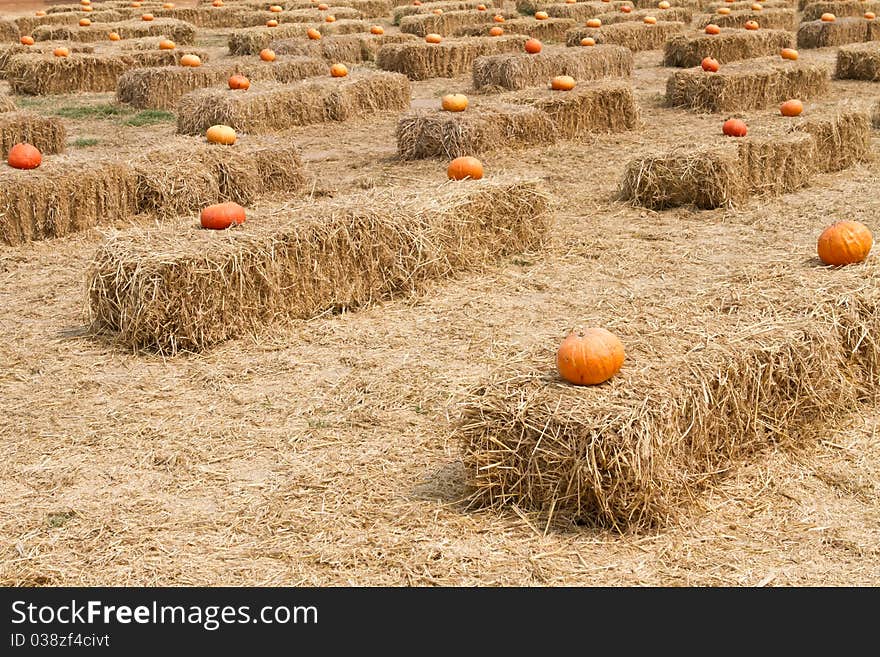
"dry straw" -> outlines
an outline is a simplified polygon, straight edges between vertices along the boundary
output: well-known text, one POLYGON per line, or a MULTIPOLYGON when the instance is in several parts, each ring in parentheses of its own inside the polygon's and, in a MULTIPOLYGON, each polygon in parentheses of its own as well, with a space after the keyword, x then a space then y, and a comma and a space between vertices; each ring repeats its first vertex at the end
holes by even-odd
POLYGON ((406 16, 429 13, 438 8, 444 12, 471 10, 475 10, 481 4, 485 4, 478 0, 443 0, 445 1, 432 2, 419 5, 414 5, 408 4, 395 7, 392 13, 392 23, 397 26, 401 19, 406 16))
POLYGON ((7 70, 11 59, 17 55, 38 55, 51 54, 57 45, 65 45, 72 54, 81 53, 93 53, 95 49, 93 45, 79 44, 66 44, 46 42, 42 42, 31 46, 26 46, 20 43, 0 45, 0 79, 4 79, 7 75, 7 70))
MULTIPOLYGON (((493 12, 487 11, 467 10, 465 11, 454 11, 444 12, 440 15, 430 14, 416 14, 402 17, 399 23, 400 31, 423 37, 432 33, 450 37, 457 28, 493 23, 493 12)), ((506 18, 513 18, 517 14, 507 11, 499 11, 506 18)))
POLYGON ((452 78, 470 72, 477 57, 502 53, 522 52, 528 37, 522 35, 507 35, 493 38, 463 38, 447 39, 438 44, 433 44, 422 42, 383 45, 376 54, 376 66, 381 69, 404 74, 412 80, 424 80, 436 77, 452 78))
POLYGON ((801 23, 797 31, 797 45, 801 48, 818 48, 865 42, 871 40, 871 38, 880 39, 880 21, 869 21, 862 18, 842 18, 831 22, 827 22, 819 20, 801 23))
POLYGON ((499 89, 518 90, 542 84, 559 75, 569 75, 582 82, 609 77, 630 77, 633 66, 633 54, 629 49, 614 45, 601 45, 593 47, 576 49, 572 48, 552 49, 546 48, 537 54, 521 53, 478 57, 473 66, 473 85, 477 90, 490 91, 499 89))
POLYGON ((8 18, 0 17, 0 41, 4 41, 6 42, 19 40, 20 35, 20 29, 14 20, 8 18))
MULTIPOLYGON (((501 25, 506 34, 520 34, 529 36, 545 42, 564 42, 566 33, 577 26, 577 22, 571 19, 563 18, 554 18, 539 20, 530 17, 528 18, 515 18, 507 21, 501 25)), ((491 29, 496 23, 486 24, 459 28, 454 31, 455 36, 488 36, 491 29)))
POLYGON ((226 58, 221 62, 195 67, 185 67, 139 68, 128 71, 120 76, 116 88, 116 99, 139 109, 156 109, 173 110, 182 96, 197 89, 227 84, 228 78, 234 74, 244 74, 252 83, 252 89, 256 90, 260 82, 271 81, 284 84, 314 76, 327 75, 327 64, 323 60, 307 57, 291 56, 268 62, 246 58, 237 61, 233 58, 226 58))
POLYGON ((848 79, 874 81, 880 81, 880 42, 870 42, 862 44, 843 46, 838 49, 836 62, 835 77, 839 79, 848 79))
POLYGON ((760 11, 734 11, 727 15, 715 14, 703 14, 696 17, 695 26, 701 30, 709 24, 715 24, 722 28, 744 28, 746 22, 751 21, 757 22, 761 29, 773 29, 793 31, 797 29, 798 22, 797 13, 792 9, 784 9, 780 8, 772 9, 767 8, 760 11))
POLYGON ((792 129, 811 135, 816 142, 816 168, 822 172, 834 172, 849 168, 858 162, 867 160, 870 152, 871 136, 871 118, 868 110, 858 107, 850 107, 845 106, 830 106, 812 110, 806 115, 798 119, 792 129))
POLYGON ((227 89, 204 89, 191 92, 183 96, 177 104, 178 130, 181 134, 200 135, 213 124, 223 124, 245 133, 262 134, 293 127, 328 121, 341 121, 382 111, 402 111, 410 106, 411 86, 407 76, 395 73, 360 71, 341 78, 314 78, 286 85, 265 83, 243 94, 227 89))
POLYGON ((306 23, 297 23, 281 24, 274 28, 264 27, 254 27, 234 31, 229 35, 228 42, 229 54, 234 56, 243 55, 254 55, 266 48, 275 40, 289 39, 307 36, 308 29, 315 28, 324 36, 334 34, 349 34, 369 31, 369 23, 362 20, 338 20, 331 23, 310 24, 306 23))
POLYGON ((190 225, 153 230, 123 232, 110 237, 99 249, 89 269, 89 305, 92 332, 112 335, 116 342, 132 349, 146 348, 170 354, 183 350, 200 351, 218 342, 239 337, 269 323, 361 307, 423 289, 429 281, 484 267, 504 256, 540 247, 548 231, 547 198, 532 181, 493 182, 485 180, 444 184, 427 192, 424 186, 417 192, 374 190, 346 198, 316 202, 308 200, 298 207, 252 210, 245 225, 229 231, 204 231, 190 225))
POLYGON ((421 38, 411 34, 398 33, 383 35, 362 34, 340 35, 325 37, 320 40, 286 39, 272 42, 269 47, 279 55, 298 55, 324 59, 328 62, 335 63, 339 62, 356 63, 375 60, 377 52, 383 45, 402 43, 422 43, 421 38))
POLYGON ((699 66, 705 57, 712 57, 722 64, 742 60, 776 55, 784 48, 795 48, 797 39, 792 32, 781 30, 762 30, 754 31, 725 29, 719 35, 676 35, 665 44, 663 66, 691 68, 699 66))
POLYGON ((192 45, 195 40, 196 32, 195 27, 188 23, 171 19, 156 19, 152 21, 132 20, 116 23, 94 23, 87 27, 59 25, 45 25, 34 29, 33 36, 36 41, 59 40, 63 41, 86 42, 106 41, 109 32, 117 32, 122 39, 139 38, 151 36, 164 36, 179 45, 192 45))
POLYGON ((630 21, 613 24, 596 28, 588 28, 584 27, 569 30, 566 35, 566 45, 573 47, 581 46, 581 40, 587 37, 592 38, 596 44, 609 44, 623 46, 634 52, 662 49, 669 40, 683 33, 687 28, 686 23, 661 21, 655 24, 648 24, 630 21))
POLYGON ((10 59, 6 71, 7 78, 14 93, 32 95, 62 94, 78 92, 100 92, 116 90, 118 80, 126 71, 138 67, 165 67, 176 65, 184 54, 196 54, 205 60, 209 58, 209 53, 198 49, 181 48, 173 50, 135 51, 112 55, 84 54, 75 53, 69 57, 19 55, 10 59))
POLYGON ((26 142, 31 144, 44 154, 53 154, 62 152, 65 147, 67 135, 63 121, 55 117, 44 117, 28 111, 15 111, 15 106, 10 99, 0 96, 0 158, 5 159, 9 149, 17 143, 26 142))
POLYGON ((851 412, 860 400, 876 399, 880 353, 880 281, 876 264, 849 267, 830 276, 813 261, 790 260, 775 268, 758 254, 744 264, 734 263, 729 277, 673 296, 664 291, 635 301, 603 299, 606 314, 627 318, 615 330, 629 350, 622 372, 602 386, 582 387, 563 383, 555 372, 555 353, 549 348, 521 355, 522 363, 501 368, 469 390, 454 435, 461 445, 473 506, 517 507, 542 513, 548 523, 578 523, 627 531, 667 525, 714 480, 733 467, 773 445, 807 445, 823 436, 835 419, 851 412))
POLYGON ((725 112, 765 108, 792 98, 807 100, 827 93, 830 77, 825 65, 783 60, 776 58, 746 60, 729 64, 715 73, 708 73, 699 68, 674 72, 667 81, 666 100, 669 105, 701 112, 725 112))
POLYGON ((851 17, 862 17, 864 13, 869 12, 880 13, 880 1, 874 0, 853 0, 817 1, 810 0, 810 2, 802 9, 801 22, 808 22, 820 19, 823 13, 833 13, 837 19, 851 17))
MULTIPOLYGON (((546 11, 549 15, 553 16, 560 15, 558 12, 563 10, 570 5, 560 3, 548 4, 539 0, 516 0, 515 5, 517 11, 522 14, 527 15, 532 15, 540 10, 546 11)), ((634 6, 630 0, 613 0, 610 2, 606 2, 599 0, 587 0, 576 4, 584 4, 592 7, 599 13, 613 11, 619 11, 620 6, 625 5, 634 6)))
POLYGON ((693 10, 683 7, 672 7, 666 10, 652 9, 643 9, 626 13, 620 13, 622 12, 601 14, 597 17, 601 21, 603 26, 624 22, 643 22, 645 17, 655 17, 657 21, 680 22, 690 25, 693 18, 693 10))
MULTIPOLYGON (((21 16, 14 19, 21 34, 32 34, 35 28, 45 25, 76 25, 85 16, 78 5, 75 11, 71 11, 52 13, 42 17, 30 16, 21 16)), ((94 23, 114 23, 123 21, 131 17, 119 10, 103 10, 90 13, 87 17, 94 23)))
MULTIPOLYGON (((752 0, 738 0, 734 2, 723 1, 711 2, 703 7, 702 11, 715 15, 720 7, 728 8, 732 11, 750 11, 754 1, 752 0)), ((792 9, 792 4, 790 0, 764 0, 760 2, 763 9, 792 9)))
MULTIPOLYGON (((580 23, 588 19, 592 18, 615 11, 619 11, 620 7, 625 5, 631 7, 634 5, 628 0, 624 2, 616 1, 612 3, 600 2, 582 2, 555 4, 541 7, 550 17, 559 18, 566 18, 573 19, 580 23)), ((661 20, 659 15, 657 21, 661 20)))

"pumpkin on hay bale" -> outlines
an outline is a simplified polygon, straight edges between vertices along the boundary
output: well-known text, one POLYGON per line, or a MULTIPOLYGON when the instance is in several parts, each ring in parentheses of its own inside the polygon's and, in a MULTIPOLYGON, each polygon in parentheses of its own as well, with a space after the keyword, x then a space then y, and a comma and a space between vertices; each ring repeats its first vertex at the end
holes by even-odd
POLYGON ((724 30, 718 35, 676 35, 665 43, 663 62, 663 66, 688 68, 698 66, 705 57, 712 57, 722 64, 742 60, 772 56, 787 48, 795 48, 796 38, 793 33, 783 30, 764 29, 757 31, 735 30, 724 30))
POLYGON ((566 33, 566 45, 573 47, 580 47, 583 38, 592 38, 596 44, 607 44, 623 46, 634 52, 662 49, 669 40, 685 32, 687 26, 684 22, 666 21, 661 21, 654 25, 649 25, 639 22, 622 22, 603 26, 597 29, 587 28, 578 28, 570 30, 566 33))
POLYGON ((524 35, 507 35, 489 39, 480 37, 447 39, 439 44, 428 44, 423 42, 411 43, 388 44, 381 47, 376 56, 376 66, 381 69, 404 74, 412 80, 424 80, 436 77, 454 77, 470 72, 476 59, 481 56, 512 52, 521 53, 528 37, 524 35))

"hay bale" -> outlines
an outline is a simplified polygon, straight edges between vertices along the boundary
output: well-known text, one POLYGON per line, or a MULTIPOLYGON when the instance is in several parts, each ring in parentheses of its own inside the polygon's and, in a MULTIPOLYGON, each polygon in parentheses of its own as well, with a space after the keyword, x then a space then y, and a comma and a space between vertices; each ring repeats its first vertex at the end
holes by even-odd
POLYGON ((397 26, 401 19, 407 16, 421 14, 429 13, 436 9, 440 9, 444 12, 470 10, 475 10, 481 4, 485 4, 480 0, 447 0, 443 1, 425 3, 421 5, 402 5, 394 8, 392 14, 392 23, 397 26))
POLYGON ((269 28, 264 26, 243 29, 232 32, 229 36, 228 42, 229 54, 233 56, 250 55, 256 55, 263 49, 268 47, 273 41, 307 36, 308 29, 315 28, 325 36, 335 34, 349 34, 369 31, 369 24, 361 20, 338 20, 331 23, 310 24, 304 23, 292 23, 280 25, 274 28, 269 28))
POLYGON ((182 96, 177 105, 178 132, 182 134, 200 135, 213 124, 226 124, 241 132, 257 134, 328 121, 341 121, 382 111, 402 111, 410 106, 411 86, 407 76, 396 73, 356 71, 343 78, 314 78, 286 85, 267 83, 261 84, 259 89, 252 88, 245 94, 226 89, 200 89, 182 96))
POLYGON ((663 66, 688 68, 698 66, 706 56, 714 58, 722 64, 748 59, 776 55, 784 48, 795 48, 797 39, 793 33, 782 30, 762 30, 754 31, 725 29, 718 35, 699 34, 695 35, 679 35, 669 39, 664 48, 663 66))
MULTIPOLYGON (((399 23, 400 32, 408 33, 423 37, 431 33, 439 34, 443 36, 452 36, 457 28, 493 24, 493 13, 488 11, 463 10, 445 12, 439 15, 431 14, 415 14, 402 17, 399 23)), ((506 18, 512 18, 517 14, 507 11, 498 12, 506 18)))
POLYGON ((880 81, 880 42, 867 42, 869 43, 843 46, 838 49, 836 61, 835 77, 839 79, 848 79, 874 81, 880 81))
MULTIPOLYGON (((595 17, 615 11, 619 11, 621 6, 628 6, 633 7, 633 3, 628 0, 624 1, 616 1, 611 3, 590 1, 584 2, 554 4, 540 7, 551 17, 556 18, 566 18, 573 19, 578 22, 582 22, 595 17)), ((662 18, 658 16, 658 22, 662 18)))
MULTIPOLYGON (((75 11, 68 11, 61 13, 50 13, 46 16, 41 17, 31 16, 16 17, 14 20, 21 34, 32 34, 34 29, 43 25, 76 25, 85 16, 78 6, 75 11)), ((115 10, 92 11, 87 17, 94 23, 109 23, 122 21, 131 17, 121 11, 115 10)))
POLYGON ((667 81, 666 100, 670 106, 681 107, 700 112, 726 112, 765 108, 792 98, 806 100, 828 93, 830 78, 825 66, 775 58, 764 58, 731 63, 716 73, 708 73, 699 68, 674 72, 667 81))
POLYGON ((711 23, 723 28, 744 28, 745 23, 752 20, 757 22, 761 29, 796 31, 798 24, 797 13, 792 9, 777 8, 773 9, 768 8, 757 12, 751 10, 739 11, 733 11, 728 15, 712 14, 704 14, 696 16, 695 23, 696 27, 701 30, 711 23))
MULTIPOLYGON (((545 3, 540 0, 516 0, 515 6, 518 12, 525 15, 532 15, 540 10, 546 11, 550 16, 567 17, 576 18, 576 16, 563 16, 564 8, 572 5, 557 3, 549 4, 545 3)), ((610 2, 606 2, 598 0, 579 0, 576 5, 584 4, 593 7, 597 13, 586 17, 587 18, 612 11, 618 11, 621 5, 635 6, 630 0, 613 0, 610 2)))
POLYGON ((25 95, 40 95, 112 91, 116 89, 118 80, 124 72, 135 67, 163 67, 176 65, 184 54, 193 53, 208 60, 209 54, 204 51, 184 48, 168 51, 142 51, 116 55, 76 54, 62 58, 51 56, 18 55, 12 58, 7 65, 7 77, 13 93, 25 95))
POLYGON ((189 67, 137 68, 120 75, 116 88, 116 97, 119 102, 128 104, 139 109, 156 109, 173 110, 182 96, 197 89, 216 86, 225 86, 230 76, 237 74, 245 75, 253 84, 268 81, 284 84, 327 73, 327 65, 323 60, 307 57, 282 57, 274 62, 265 62, 251 58, 229 59, 195 68, 189 67))
MULTIPOLYGON (((567 32, 575 28, 577 23, 573 19, 559 18, 553 18, 542 20, 537 20, 533 18, 514 18, 502 24, 505 34, 523 34, 540 40, 544 42, 564 42, 567 32)), ((488 36, 491 28, 497 24, 494 23, 487 23, 479 25, 459 28, 454 31, 455 36, 488 36)))
POLYGON ((840 106, 825 107, 810 112, 807 116, 799 117, 791 131, 809 134, 816 141, 816 152, 815 161, 817 169, 822 172, 835 172, 852 167, 856 163, 868 160, 870 156, 871 132, 871 117, 869 111, 844 105, 840 106))
POLYGON ((19 27, 13 19, 7 18, 0 16, 0 41, 17 41, 21 35, 19 27))
POLYGON ((485 56, 476 59, 473 66, 473 84, 475 89, 482 91, 498 89, 517 90, 546 83, 553 77, 559 75, 570 75, 580 82, 610 77, 630 77, 633 66, 633 54, 628 48, 612 45, 598 45, 590 48, 569 48, 553 49, 547 48, 536 54, 522 53, 485 56))
POLYGON ((475 156, 502 147, 524 147, 555 142, 557 138, 552 121, 547 114, 532 106, 497 103, 481 103, 464 112, 450 112, 439 110, 414 110, 404 115, 399 119, 396 130, 397 150, 399 159, 408 160, 436 157, 450 159, 465 155, 475 156))
POLYGON ((3 97, 0 101, 0 159, 5 159, 10 148, 18 143, 25 142, 32 144, 45 155, 57 154, 64 151, 67 135, 64 123, 57 117, 44 117, 28 111, 16 111, 15 105, 11 103, 11 99, 3 97))
POLYGON ((622 46, 627 48, 633 52, 637 52, 661 49, 671 39, 681 34, 687 29, 687 24, 680 22, 673 22, 659 21, 655 24, 648 24, 636 22, 624 22, 603 26, 599 28, 579 28, 568 31, 566 35, 566 45, 572 47, 580 47, 582 39, 588 37, 593 38, 596 44, 609 44, 622 46))
POLYGON ((862 17, 864 13, 869 12, 880 13, 880 1, 876 0, 835 0, 833 1, 808 2, 803 8, 801 18, 801 22, 808 22, 820 19, 823 13, 833 13, 838 19, 849 17, 862 17))
MULTIPOLYGON (((56 43, 43 42, 30 46, 26 46, 20 43, 0 45, 0 79, 5 79, 7 73, 7 69, 12 58, 17 55, 27 55, 36 56, 40 55, 51 54, 56 46, 56 43)), ((72 44, 67 46, 71 53, 94 53, 94 46, 81 44, 72 44)))
POLYGON ((379 49, 386 44, 411 43, 422 43, 421 39, 415 35, 402 33, 380 35, 364 34, 342 35, 326 37, 319 40, 287 39, 272 42, 269 47, 279 55, 297 55, 323 59, 332 63, 340 62, 351 63, 358 63, 368 61, 374 61, 379 49))
POLYGON ((119 344, 136 350, 145 348, 172 355, 183 350, 198 351, 280 320, 310 318, 329 311, 348 310, 424 289, 427 282, 485 266, 497 258, 541 246, 548 230, 547 198, 531 181, 494 182, 483 180, 410 192, 373 190, 341 199, 308 202, 282 211, 253 210, 244 225, 228 231, 203 231, 189 225, 143 231, 123 232, 109 238, 98 250, 88 270, 91 332, 112 335, 119 344))
MULTIPOLYGON (((719 8, 723 7, 728 8, 732 11, 750 11, 753 4, 753 0, 738 0, 734 2, 728 2, 725 0, 711 2, 702 7, 702 11, 712 14, 716 13, 719 8)), ((765 0, 760 3, 764 9, 779 8, 788 9, 792 8, 792 3, 788 0, 765 0)))
MULTIPOLYGON (((473 506, 510 507, 540 512, 542 524, 578 523, 629 531, 667 525, 723 472, 777 444, 805 446, 826 436, 835 420, 851 413, 860 397, 876 395, 876 377, 870 362, 878 352, 879 309, 877 267, 858 267, 831 281, 812 263, 787 263, 784 271, 770 267, 758 257, 743 252, 743 263, 733 263, 729 277, 671 296, 668 285, 613 308, 615 317, 626 317, 613 328, 627 347, 627 362, 610 383, 595 387, 564 384, 552 368, 556 354, 548 348, 523 354, 518 364, 499 368, 466 392, 453 437, 460 444, 473 506), (864 338, 866 359, 853 358, 856 335, 864 338), (658 327, 657 317, 674 318, 658 327)), ((586 297, 582 304, 607 306, 607 299, 586 297)))
POLYGON ((824 22, 820 20, 801 23, 797 31, 797 45, 801 48, 818 48, 864 42, 868 41, 872 22, 861 18, 842 18, 832 22, 824 22))
MULTIPOLYGON (((662 10, 657 6, 659 0, 633 0, 633 5, 639 9, 646 9, 664 11, 668 11, 675 8, 684 8, 693 11, 703 11, 706 0, 672 0, 671 4, 674 5, 666 10, 662 10)), ((671 20, 669 19, 662 19, 659 15, 657 20, 671 20)), ((769 0, 771 3, 775 0, 769 0)), ((783 0, 776 0, 778 2, 783 0)))
POLYGON ((305 183, 305 175, 298 148, 292 142, 261 141, 245 137, 232 146, 211 145, 200 139, 179 138, 135 160, 137 210, 164 219, 197 211, 206 205, 233 200, 242 205, 251 205, 260 195, 276 192, 292 193, 302 189, 305 183))
POLYGON ((694 16, 692 9, 682 7, 672 7, 666 10, 652 9, 642 9, 628 13, 620 13, 622 12, 600 14, 597 18, 599 18, 603 26, 615 24, 623 22, 643 22, 645 17, 651 16, 657 18, 658 22, 662 20, 668 22, 683 22, 690 25, 694 16))
POLYGON ((106 161, 98 162, 87 156, 68 156, 62 155, 44 160, 39 169, 30 171, 17 170, 10 167, 0 167, 0 243, 14 246, 33 240, 56 238, 95 226, 102 222, 130 216, 135 212, 135 179, 133 169, 127 164, 106 161))
POLYGON ((380 69, 402 73, 412 80, 424 80, 436 77, 451 78, 471 71, 477 57, 502 53, 522 53, 528 37, 524 35, 506 35, 501 37, 487 38, 463 38, 447 39, 438 44, 432 44, 421 41, 412 43, 390 44, 382 46, 376 54, 376 66, 380 69))
POLYGON ((803 132, 793 132, 785 135, 776 134, 748 136, 737 142, 741 178, 738 188, 741 194, 751 197, 776 196, 796 190, 808 185, 817 172, 817 142, 812 136, 803 132))
POLYGON ((132 20, 115 23, 94 23, 88 27, 57 25, 45 25, 35 28, 32 35, 35 41, 56 40, 78 42, 86 42, 107 41, 107 36, 110 31, 117 32, 122 39, 141 38, 151 36, 164 36, 179 45, 192 45, 195 40, 196 31, 194 26, 184 22, 171 19, 157 19, 153 21, 132 20))

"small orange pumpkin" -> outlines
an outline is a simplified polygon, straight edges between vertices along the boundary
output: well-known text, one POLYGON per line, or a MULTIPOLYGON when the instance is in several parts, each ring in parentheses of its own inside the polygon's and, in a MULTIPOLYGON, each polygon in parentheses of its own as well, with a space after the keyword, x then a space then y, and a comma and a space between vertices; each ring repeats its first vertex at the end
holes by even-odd
POLYGON ((141 18, 142 20, 147 22, 155 20, 153 15, 148 13, 149 14, 143 14, 141 18))
POLYGON ((475 180, 480 180, 483 176, 483 166, 479 159, 471 156, 462 156, 456 158, 451 161, 447 168, 447 177, 452 180, 462 180, 468 178, 475 180))
POLYGON ((56 57, 68 57, 70 53, 68 48, 63 46, 59 46, 53 50, 53 55, 56 57))
POLYGON ((250 82, 248 78, 243 75, 239 74, 233 74, 228 80, 228 85, 230 89, 237 90, 246 90, 250 87, 250 82))
POLYGON ((582 46, 595 46, 596 44, 595 40, 594 39, 589 37, 584 37, 586 38, 581 39, 580 44, 582 46))
POLYGON ((181 66, 188 67, 198 67, 202 65, 201 59, 197 55, 191 54, 185 54, 180 58, 179 63, 181 66))
POLYGON ((235 143, 237 138, 237 134, 233 128, 227 125, 217 124, 208 128, 206 132, 206 138, 209 143, 212 143, 224 145, 231 145, 235 143))
POLYGON ((118 33, 114 32, 110 32, 108 35, 108 39, 111 41, 120 41, 121 37, 118 33))
POLYGON ((744 27, 746 30, 758 30, 760 26, 759 26, 758 22, 753 20, 750 20, 745 22, 744 27))
POLYGON ((709 57, 705 57, 701 62, 701 67, 703 71, 710 72, 717 72, 720 68, 720 64, 715 58, 709 57))
POLYGON ((268 48, 264 48, 266 49, 261 50, 259 54, 260 59, 264 61, 270 62, 275 61, 276 55, 274 51, 268 48))
POLYGON ((487 11, 487 9, 486 5, 482 4, 480 4, 475 8, 479 11, 487 11))
POLYGON ((325 18, 325 22, 330 23, 337 21, 334 15, 327 15, 325 18))
POLYGON ((551 90, 559 90, 568 91, 573 89, 576 85, 576 81, 573 77, 566 75, 552 77, 550 86, 551 90))
POLYGON ((504 29, 499 26, 493 26, 489 31, 489 35, 493 37, 495 37, 500 36, 504 34, 504 29))
POLYGON ((759 3, 753 3, 751 6, 751 10, 756 12, 760 12, 763 8, 763 6, 759 3))
POLYGON ((601 20, 597 18, 591 18, 586 21, 586 27, 594 28, 598 28, 602 26, 601 20))
POLYGON ((246 219, 246 213, 245 208, 234 202, 229 201, 222 203, 210 205, 202 209, 200 213, 200 224, 204 229, 223 230, 235 225, 240 225, 244 223, 246 219))
POLYGON ((801 101, 797 99, 793 99, 784 102, 780 106, 780 111, 783 116, 790 117, 795 117, 800 115, 803 111, 803 105, 801 101))
POLYGON ((277 20, 271 19, 266 22, 266 27, 270 27, 270 28, 274 27, 278 27, 279 24, 277 20))
POLYGON ((740 119, 732 118, 724 122, 722 126, 722 131, 725 136, 739 137, 743 137, 747 135, 748 129, 746 123, 740 119))
POLYGON ((47 16, 47 12, 43 10, 39 10, 35 12, 35 16, 38 17, 43 17, 47 16))
POLYGON ((493 17, 493 21, 497 23, 501 23, 505 22, 505 18, 501 15, 494 15, 493 17))
POLYGON ((632 7, 628 5, 622 5, 620 8, 620 12, 628 14, 632 12, 632 7))
POLYGON ((838 266, 859 263, 866 259, 872 247, 873 239, 871 232, 863 223, 856 221, 840 221, 832 224, 823 231, 818 239, 817 248, 818 256, 824 264, 838 266))
POLYGON ((662 10, 666 10, 670 8, 671 4, 666 0, 661 0, 658 4, 658 8, 662 10))
POLYGON ((214 7, 223 7, 224 5, 223 0, 213 0, 212 5, 214 7))
POLYGON ((26 35, 20 37, 20 43, 24 45, 28 45, 29 46, 34 45, 35 42, 32 36, 26 35))
POLYGON ((538 39, 530 38, 525 42, 524 47, 525 51, 530 54, 536 54, 541 52, 542 48, 542 43, 538 39))
POLYGON ((323 11, 325 11, 329 9, 329 6, 325 3, 322 3, 318 4, 318 10, 323 11))
POLYGON ((279 13, 283 11, 282 7, 278 5, 273 5, 269 7, 270 12, 276 13, 279 13))
POLYGON ((459 112, 464 111, 468 106, 469 102, 467 97, 463 94, 448 94, 441 97, 441 106, 444 111, 459 112))
POLYGON ((836 21, 836 16, 832 13, 826 12, 821 15, 820 20, 823 22, 832 22, 836 21))
POLYGON ((172 41, 167 39, 164 39, 159 42, 158 46, 160 50, 173 50, 176 48, 176 44, 172 41))
POLYGON ((798 59, 799 55, 798 51, 792 48, 783 48, 780 53, 781 58, 787 60, 791 60, 793 61, 798 59))
POLYGON ((727 7, 722 7, 718 8, 717 13, 721 15, 727 15, 731 14, 731 9, 727 7))
POLYGON ((870 21, 872 21, 876 19, 876 14, 873 12, 867 12, 864 14, 864 18, 870 21))
POLYGON ((340 63, 334 63, 330 68, 330 75, 333 77, 344 77, 348 75, 348 69, 344 64, 340 63))
POLYGON ((162 9, 169 10, 174 8, 176 6, 172 3, 163 3, 162 8, 162 9))
POLYGON ((378 25, 373 25, 370 29, 370 33, 376 35, 380 35, 384 34, 384 29, 382 26, 378 25))
POLYGON ((314 40, 319 40, 322 38, 322 34, 318 30, 314 28, 309 28, 307 31, 307 35, 309 39, 314 40))
POLYGON ((557 352, 557 368, 560 375, 565 381, 577 385, 595 385, 603 383, 619 372, 625 359, 625 352, 623 344, 612 332, 600 327, 593 327, 572 331, 562 342, 557 352))
POLYGON ((42 162, 42 156, 40 151, 32 145, 25 142, 14 145, 7 154, 7 162, 11 167, 19 169, 34 169, 40 166, 42 162))
POLYGON ((443 38, 440 34, 434 33, 430 33, 426 35, 425 40, 428 43, 436 44, 442 42, 443 38))
POLYGON ((657 21, 656 17, 652 16, 645 16, 643 19, 643 23, 651 25, 653 25, 657 23, 657 21))
POLYGON ((534 14, 534 18, 537 20, 545 20, 549 19, 549 15, 547 12, 543 11, 539 11, 534 14))
POLYGON ((721 30, 719 26, 715 24, 708 24, 705 28, 705 33, 711 35, 717 35, 721 33, 721 30))
POLYGON ((443 11, 442 9, 438 8, 437 8, 432 11, 432 13, 435 15, 442 15, 443 11))
POLYGON ((79 20, 78 24, 82 27, 86 27, 91 25, 91 21, 87 18, 84 18, 79 20))

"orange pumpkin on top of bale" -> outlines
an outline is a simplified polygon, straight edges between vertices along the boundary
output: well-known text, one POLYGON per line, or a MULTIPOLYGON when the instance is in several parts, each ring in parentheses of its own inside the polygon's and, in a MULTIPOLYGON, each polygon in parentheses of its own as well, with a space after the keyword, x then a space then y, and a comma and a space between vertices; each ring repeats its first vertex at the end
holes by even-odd
POLYGON ((598 327, 573 330, 562 342, 557 352, 557 368, 560 375, 565 381, 577 385, 596 385, 607 381, 620 370, 625 359, 625 349, 619 338, 606 329, 598 327))
POLYGON ((210 205, 202 209, 200 213, 200 224, 202 228, 216 230, 223 230, 235 226, 243 224, 246 219, 246 215, 245 208, 238 204, 232 201, 228 202, 210 205))
POLYGON ((464 180, 469 178, 473 180, 478 180, 482 178, 484 173, 483 166, 480 160, 471 156, 463 156, 455 158, 451 161, 447 168, 447 177, 452 180, 464 180))
POLYGON ((34 169, 40 166, 42 162, 42 156, 40 151, 32 145, 25 142, 14 145, 7 154, 7 162, 10 167, 25 170, 34 169))

